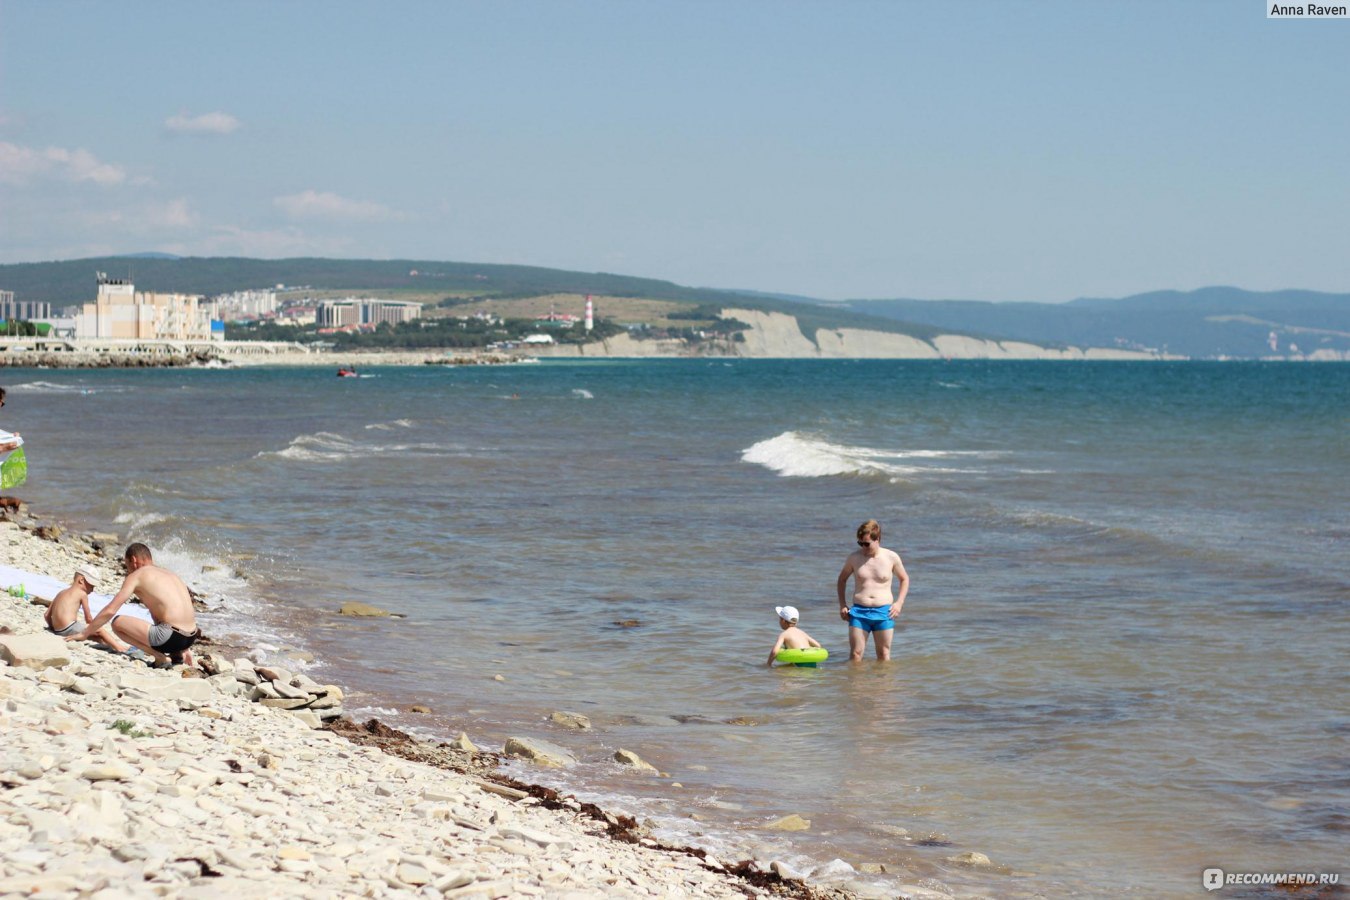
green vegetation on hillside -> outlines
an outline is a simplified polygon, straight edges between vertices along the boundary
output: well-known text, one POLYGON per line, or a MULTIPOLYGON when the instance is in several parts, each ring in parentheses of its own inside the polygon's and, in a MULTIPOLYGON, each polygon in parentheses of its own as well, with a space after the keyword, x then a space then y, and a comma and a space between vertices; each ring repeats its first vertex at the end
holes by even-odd
POLYGON ((480 319, 418 319, 399 324, 383 323, 370 332, 340 332, 320 334, 315 326, 279 325, 271 322, 226 324, 226 340, 261 340, 332 344, 337 350, 386 349, 482 348, 496 343, 521 341, 529 334, 548 333, 559 343, 579 343, 606 338, 625 330, 608 320, 596 321, 593 332, 587 333, 580 324, 565 328, 545 328, 528 319, 505 319, 492 322, 480 319))
POLYGON ((603 294, 700 302, 718 302, 727 295, 715 290, 684 287, 665 281, 604 273, 585 273, 536 267, 413 260, 354 260, 307 258, 268 260, 241 258, 198 258, 160 259, 109 257, 66 261, 0 265, 0 289, 14 290, 17 299, 46 301, 58 306, 91 301, 96 293, 95 272, 102 271, 115 278, 128 278, 146 290, 214 295, 238 290, 272 288, 278 285, 322 291, 411 291, 446 296, 511 298, 553 293, 603 294))

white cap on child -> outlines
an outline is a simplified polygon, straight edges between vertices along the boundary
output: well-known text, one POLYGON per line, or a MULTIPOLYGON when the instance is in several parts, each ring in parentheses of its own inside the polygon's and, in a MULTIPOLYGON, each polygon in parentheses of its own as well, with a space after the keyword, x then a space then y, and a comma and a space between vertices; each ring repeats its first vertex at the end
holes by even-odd
POLYGON ((791 606, 776 607, 776 612, 779 617, 784 620, 795 623, 799 620, 799 614, 797 609, 791 606))

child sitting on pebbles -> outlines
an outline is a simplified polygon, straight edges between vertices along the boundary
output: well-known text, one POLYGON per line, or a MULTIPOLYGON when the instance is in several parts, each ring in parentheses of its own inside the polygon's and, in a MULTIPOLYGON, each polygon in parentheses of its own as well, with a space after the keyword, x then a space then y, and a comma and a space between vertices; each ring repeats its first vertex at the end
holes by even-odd
POLYGON ((776 607, 776 612, 779 618, 780 633, 769 655, 767 665, 772 666, 778 653, 785 649, 805 649, 809 647, 820 648, 822 645, 803 630, 796 626, 800 616, 798 610, 792 606, 776 607))
MULTIPOLYGON (((57 636, 64 637, 78 633, 81 629, 79 615, 83 613, 83 620, 86 624, 91 620, 89 595, 95 588, 97 576, 92 569, 81 565, 75 572, 70 586, 57 593, 44 615, 47 630, 57 636)), ((117 652, 127 652, 133 648, 112 634, 111 628, 105 626, 95 633, 97 638, 117 652)))

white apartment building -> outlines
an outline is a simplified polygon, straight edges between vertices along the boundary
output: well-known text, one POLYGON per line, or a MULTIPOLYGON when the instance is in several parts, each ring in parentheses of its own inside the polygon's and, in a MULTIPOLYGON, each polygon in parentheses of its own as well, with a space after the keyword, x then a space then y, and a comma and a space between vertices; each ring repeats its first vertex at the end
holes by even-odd
POLYGON ((411 301, 401 301, 370 298, 349 298, 341 300, 319 302, 315 307, 316 324, 321 327, 342 327, 352 325, 375 325, 386 322, 399 323, 421 318, 422 304, 411 301))
POLYGON ((109 278, 103 273, 98 273, 98 293, 95 302, 84 304, 75 318, 75 333, 78 338, 182 340, 206 340, 223 338, 223 331, 212 329, 210 309, 202 296, 174 293, 137 292, 132 282, 109 278))
POLYGON ((213 297, 217 318, 223 319, 249 315, 258 317, 277 312, 278 308, 277 296, 275 290, 244 290, 213 297))
POLYGON ((0 291, 0 320, 7 321, 17 320, 30 321, 49 318, 51 314, 50 303, 39 301, 15 301, 13 291, 0 291))

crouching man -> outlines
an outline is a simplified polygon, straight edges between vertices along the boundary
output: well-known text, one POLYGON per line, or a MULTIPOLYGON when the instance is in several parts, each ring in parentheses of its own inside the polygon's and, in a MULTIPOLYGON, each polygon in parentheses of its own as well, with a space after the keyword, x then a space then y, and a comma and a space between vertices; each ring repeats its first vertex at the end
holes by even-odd
POLYGON ((200 635, 188 589, 181 579, 173 573, 154 564, 150 549, 142 543, 133 543, 125 550, 124 559, 128 573, 121 587, 110 603, 80 632, 66 637, 67 641, 86 640, 96 636, 97 632, 110 621, 117 636, 154 656, 156 668, 179 664, 193 665, 190 649, 200 635), (153 625, 134 617, 117 615, 122 605, 135 594, 153 617, 153 625))

